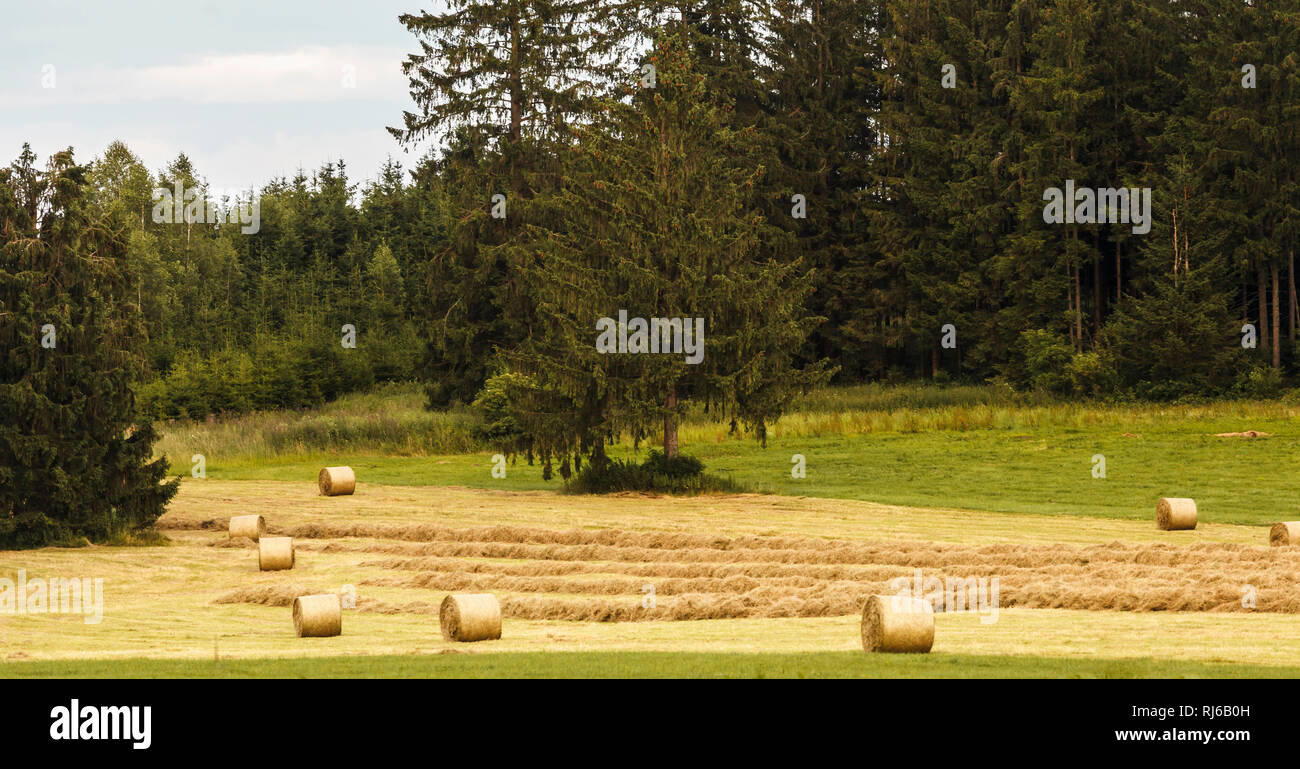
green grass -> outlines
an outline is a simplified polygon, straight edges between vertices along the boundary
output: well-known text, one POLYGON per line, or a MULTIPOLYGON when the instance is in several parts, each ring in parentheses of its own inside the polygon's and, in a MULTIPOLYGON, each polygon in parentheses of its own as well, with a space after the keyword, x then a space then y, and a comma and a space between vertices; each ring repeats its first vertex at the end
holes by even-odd
POLYGON ((0 663, 0 678, 600 678, 1158 678, 1300 678, 1300 667, 1233 665, 1139 659, 1117 660, 1088 660, 1025 656, 932 654, 928 655, 869 655, 858 652, 784 654, 601 652, 567 652, 559 653, 480 653, 215 661, 130 659, 0 663))
MULTIPOLYGON (((688 447, 704 461, 708 472, 752 490, 788 495, 852 499, 907 506, 959 508, 997 512, 1086 515, 1130 519, 1149 519, 1160 496, 1189 496, 1197 499, 1204 521, 1257 525, 1295 518, 1300 507, 1291 476, 1278 468, 1300 466, 1300 445, 1290 424, 1256 420, 1251 426, 1275 433, 1273 438, 1223 439, 1198 434, 1218 427, 1202 424, 1189 429, 1171 426, 1146 430, 1137 438, 1123 438, 1118 432, 1046 429, 1027 435, 995 430, 922 433, 890 433, 848 437, 773 439, 765 450, 751 441, 739 440, 688 447), (807 478, 792 479, 790 459, 795 452, 806 456, 807 478), (1092 457, 1097 453, 1106 456, 1106 479, 1092 478, 1092 457)), ((560 480, 543 481, 540 468, 520 461, 508 466, 505 480, 491 477, 491 453, 419 457, 395 457, 345 451, 328 454, 303 454, 267 459, 208 457, 208 478, 238 480, 312 480, 324 464, 353 465, 362 483, 426 486, 454 485, 505 490, 560 489, 560 480)))
POLYGON ((352 393, 317 409, 259 412, 210 420, 172 420, 159 425, 162 436, 155 450, 170 457, 179 471, 189 472, 191 455, 198 453, 210 457, 237 458, 253 462, 323 450, 340 451, 367 451, 389 455, 419 456, 434 453, 461 453, 485 448, 471 436, 477 419, 465 409, 431 412, 424 410, 424 395, 417 386, 409 384, 386 384, 365 393, 352 393))
MULTIPOLYGON (((1159 496, 1188 496, 1196 498, 1206 521, 1259 525, 1295 517, 1300 509, 1289 474, 1279 469, 1300 467, 1300 443, 1294 426, 1300 407, 1285 401, 1234 401, 1176 406, 1071 404, 1016 397, 994 387, 871 386, 819 390, 773 427, 766 450, 749 437, 728 436, 725 426, 695 418, 683 424, 682 450, 703 460, 710 474, 749 490, 790 495, 852 499, 898 505, 1148 519, 1159 496), (1217 438, 1212 434, 1249 429, 1273 433, 1272 437, 1249 439, 1217 438), (793 454, 805 456, 808 477, 794 480, 790 473, 793 454), (1094 479, 1092 457, 1105 456, 1106 479, 1094 479)), ((509 466, 505 480, 491 477, 491 450, 470 439, 474 416, 464 411, 431 414, 422 410, 421 393, 408 386, 344 398, 318 412, 256 414, 212 423, 175 423, 166 427, 160 448, 175 460, 174 472, 188 473, 191 454, 204 453, 210 479, 310 480, 324 464, 351 464, 364 482, 406 485, 454 485, 511 490, 559 489, 561 480, 543 481, 540 468, 519 461, 509 466)), ((631 456, 630 446, 615 446, 614 456, 631 456)))

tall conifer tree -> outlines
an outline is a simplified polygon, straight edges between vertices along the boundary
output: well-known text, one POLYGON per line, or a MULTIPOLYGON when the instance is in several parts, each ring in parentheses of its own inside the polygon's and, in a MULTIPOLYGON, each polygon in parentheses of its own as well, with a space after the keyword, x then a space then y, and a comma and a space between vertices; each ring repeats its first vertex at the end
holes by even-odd
POLYGON ((0 172, 0 344, 7 351, 0 364, 0 548, 37 546, 86 538, 96 542, 153 525, 176 490, 176 482, 163 483, 167 460, 151 457, 156 436, 151 423, 138 420, 131 385, 142 369, 143 322, 128 276, 124 225, 113 210, 105 217, 93 206, 84 168, 76 165, 69 150, 55 154, 44 172, 34 168, 35 157, 26 146, 17 162, 0 172))

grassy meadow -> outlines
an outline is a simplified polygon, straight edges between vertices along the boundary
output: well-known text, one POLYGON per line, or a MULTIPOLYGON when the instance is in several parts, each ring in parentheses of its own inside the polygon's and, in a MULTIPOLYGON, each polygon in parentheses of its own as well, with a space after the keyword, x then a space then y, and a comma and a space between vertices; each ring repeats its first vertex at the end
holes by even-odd
MULTIPOLYGON (((731 436, 727 427, 694 414, 681 429, 682 450, 703 460, 707 470, 753 492, 871 501, 883 504, 1149 520, 1157 497, 1188 496, 1197 499, 1203 521, 1259 525, 1300 515, 1300 499, 1291 475, 1300 467, 1300 447, 1294 426, 1300 405, 1289 401, 1233 401, 1185 405, 1118 405, 1066 403, 1014 396, 994 387, 869 386, 819 390, 771 427, 766 449, 750 436, 731 436), (806 458, 806 478, 796 479, 790 474, 795 453, 806 458), (1259 438, 1222 438, 1214 434, 1251 430, 1270 434, 1259 438), (1105 479, 1093 478, 1094 455, 1105 457, 1105 479)), ((415 387, 392 386, 372 393, 346 397, 318 411, 265 413, 208 422, 176 422, 166 425, 158 449, 172 460, 173 472, 189 474, 188 458, 203 453, 209 479, 303 480, 325 464, 352 464, 369 483, 455 486, 517 490, 562 490, 561 479, 543 480, 540 467, 517 457, 503 480, 491 477, 492 449, 473 439, 474 416, 465 410, 433 414, 422 409, 423 394, 415 387)), ((615 455, 633 455, 631 446, 616 446, 615 455)))
POLYGON ((0 615, 0 677, 499 676, 522 677, 1300 677, 1300 616, 1289 609, 1300 558, 1291 548, 1267 548, 1267 524, 1299 516, 1290 471, 1299 459, 1291 423, 1300 408, 1286 401, 1175 405, 1080 405, 1016 397, 990 387, 857 387, 819 391, 774 426, 767 448, 695 414, 682 428, 682 448, 747 492, 676 497, 649 494, 571 495, 520 459, 502 480, 491 478, 491 449, 475 440, 472 412, 426 413, 419 390, 406 385, 347 397, 317 410, 165 424, 160 446, 184 481, 160 527, 166 543, 0 552, 0 576, 104 578, 103 622, 89 625, 76 615, 0 615), (862 655, 857 615, 844 610, 845 600, 916 568, 951 576, 1002 575, 1003 607, 991 624, 970 612, 937 614, 934 651, 924 656, 862 655), (460 645, 441 639, 436 608, 446 594, 465 589, 497 592, 507 610, 502 640, 460 645), (297 593, 337 591, 353 585, 360 599, 336 638, 300 639, 293 635, 288 604, 297 593), (258 572, 254 546, 226 537, 229 516, 256 512, 266 516, 272 532, 294 535, 299 559, 292 572, 258 572), (1155 500, 1164 494, 1193 496, 1202 518, 1195 531, 1161 532, 1152 523, 1155 500), (314 476, 326 464, 353 465, 360 485, 352 497, 319 497, 314 476), (637 612, 647 580, 663 590, 659 614, 637 612), (1260 611, 1236 606, 1243 583, 1259 587, 1260 611), (205 455, 207 478, 189 477, 189 456, 205 455), (807 479, 790 477, 791 454, 807 458, 807 479), (1106 455, 1106 479, 1092 478, 1093 454, 1106 455), (1265 438, 1221 438, 1214 432, 1270 432, 1265 438))

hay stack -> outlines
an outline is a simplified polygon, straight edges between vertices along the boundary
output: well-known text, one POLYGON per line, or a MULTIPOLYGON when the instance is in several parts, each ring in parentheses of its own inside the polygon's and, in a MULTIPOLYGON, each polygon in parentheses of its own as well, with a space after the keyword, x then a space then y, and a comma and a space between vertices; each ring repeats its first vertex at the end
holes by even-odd
POLYGON ((264 537, 259 540, 259 568, 263 571, 293 569, 295 562, 293 539, 289 537, 264 537))
POLYGON ((501 635, 501 614, 499 602, 494 594, 451 594, 446 597, 440 606, 440 622, 442 634, 445 640, 467 642, 499 639, 501 635))
POLYGON ((1156 518, 1157 526, 1162 530, 1188 530, 1195 529, 1197 522, 1197 507, 1195 501, 1189 498, 1161 498, 1157 505, 1156 518))
POLYGON ((300 596, 294 599, 292 611, 294 628, 298 637, 327 637, 341 635, 341 600, 337 593, 300 596))
POLYGON ((241 537, 257 542, 265 534, 266 526, 262 515, 244 515, 232 517, 229 523, 229 537, 233 539, 241 537))
POLYGON ((1300 521, 1294 521, 1290 522, 1280 522, 1273 525, 1270 531, 1269 541, 1271 546, 1300 545, 1300 521))
POLYGON ((352 469, 346 466, 324 467, 320 472, 318 478, 318 484, 321 494, 326 496, 349 495, 353 494, 355 490, 355 475, 352 469))
POLYGON ((933 608, 927 600, 904 596, 891 596, 873 595, 868 598, 863 609, 861 632, 864 651, 871 652, 927 653, 932 649, 934 637, 934 623, 933 608))

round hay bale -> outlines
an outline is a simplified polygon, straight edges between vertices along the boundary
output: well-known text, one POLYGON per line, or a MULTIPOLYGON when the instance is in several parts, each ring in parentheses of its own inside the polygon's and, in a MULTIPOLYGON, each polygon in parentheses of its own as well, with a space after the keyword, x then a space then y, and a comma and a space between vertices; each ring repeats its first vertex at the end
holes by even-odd
POLYGON ((233 539, 241 537, 257 541, 265 534, 266 526, 262 515, 244 515, 231 517, 229 524, 229 537, 233 539))
POLYGON ((868 598, 863 609, 861 632, 864 652, 927 653, 931 650, 934 638, 934 621, 933 608, 927 600, 904 596, 891 596, 873 595, 868 598))
POLYGON ((470 642, 484 640, 495 640, 501 638, 501 612, 499 603, 494 594, 451 594, 446 597, 441 605, 439 614, 442 636, 449 641, 470 642))
POLYGON ((295 597, 292 608, 294 629, 298 637, 327 637, 341 635, 341 603, 339 594, 331 593, 295 597))
POLYGON ((321 494, 326 496, 349 495, 354 493, 356 484, 354 471, 348 466, 324 467, 320 472, 318 478, 318 484, 321 494))
POLYGON ((1195 529, 1197 524, 1197 507, 1195 501, 1189 498, 1161 498, 1157 503, 1156 520, 1157 526, 1162 530, 1188 530, 1195 529))
POLYGON ((1270 531, 1269 541, 1271 546, 1300 545, 1300 521, 1294 521, 1290 522, 1280 522, 1273 525, 1270 531))
POLYGON ((259 568, 263 571, 292 569, 295 564, 295 557, 293 541, 292 537, 263 537, 259 542, 259 568))

